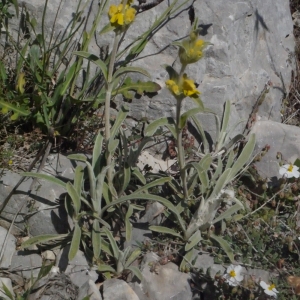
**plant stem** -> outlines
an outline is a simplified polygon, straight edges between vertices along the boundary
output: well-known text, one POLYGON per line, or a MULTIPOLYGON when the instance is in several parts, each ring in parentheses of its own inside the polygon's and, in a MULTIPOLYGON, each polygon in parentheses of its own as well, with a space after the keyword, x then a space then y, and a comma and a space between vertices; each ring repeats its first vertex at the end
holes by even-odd
MULTIPOLYGON (((112 79, 116 57, 119 39, 119 35, 120 34, 116 33, 114 40, 113 48, 111 54, 108 71, 107 89, 106 93, 105 104, 105 130, 106 146, 107 156, 106 163, 107 161, 107 166, 111 166, 112 157, 112 156, 108 149, 108 145, 110 138, 110 103, 113 86, 112 79)), ((108 182, 111 183, 112 179, 112 168, 110 167, 108 170, 108 182)))
POLYGON ((182 128, 180 128, 181 105, 182 100, 183 99, 177 99, 176 112, 176 126, 177 138, 178 160, 183 189, 183 192, 185 200, 189 199, 188 198, 188 192, 186 180, 186 171, 184 170, 185 166, 185 156, 184 149, 182 143, 182 128))
MULTIPOLYGON (((180 99, 177 99, 176 110, 176 127, 177 139, 178 159, 179 165, 181 178, 183 189, 183 193, 185 200, 188 200, 188 191, 186 179, 186 171, 184 170, 185 166, 185 157, 184 148, 182 144, 182 131, 183 129, 180 124, 181 110, 182 98, 178 98, 180 99)), ((185 64, 182 64, 181 69, 179 75, 180 81, 182 77, 186 66, 185 64)))

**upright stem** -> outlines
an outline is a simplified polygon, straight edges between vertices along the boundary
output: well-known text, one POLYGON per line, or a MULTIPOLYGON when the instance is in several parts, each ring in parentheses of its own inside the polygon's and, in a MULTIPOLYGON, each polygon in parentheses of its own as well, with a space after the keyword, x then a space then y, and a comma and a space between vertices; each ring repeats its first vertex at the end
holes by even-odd
MULTIPOLYGON (((186 171, 184 170, 185 166, 185 157, 184 148, 182 144, 182 133, 183 127, 182 129, 180 125, 181 109, 181 104, 183 99, 181 98, 182 99, 177 99, 176 112, 176 125, 177 139, 178 159, 179 165, 182 184, 183 188, 183 192, 185 200, 188 200, 188 191, 186 179, 186 171)), ((179 75, 180 81, 182 77, 186 66, 185 64, 182 64, 181 69, 179 75)))
POLYGON ((188 201, 188 192, 186 178, 186 171, 184 170, 185 166, 185 156, 184 149, 182 143, 182 128, 180 128, 181 105, 182 100, 183 99, 177 99, 176 112, 176 125, 177 139, 178 159, 180 171, 180 172, 183 188, 183 193, 186 201, 187 199, 188 201))
MULTIPOLYGON (((107 89, 106 93, 105 104, 105 133, 106 143, 107 159, 106 157, 107 166, 111 165, 112 157, 111 153, 108 150, 108 145, 110 138, 110 103, 113 86, 112 79, 117 51, 119 39, 119 35, 120 34, 116 33, 114 40, 113 48, 111 54, 108 71, 107 89)), ((110 167, 108 170, 108 182, 111 183, 112 179, 112 168, 110 167)))

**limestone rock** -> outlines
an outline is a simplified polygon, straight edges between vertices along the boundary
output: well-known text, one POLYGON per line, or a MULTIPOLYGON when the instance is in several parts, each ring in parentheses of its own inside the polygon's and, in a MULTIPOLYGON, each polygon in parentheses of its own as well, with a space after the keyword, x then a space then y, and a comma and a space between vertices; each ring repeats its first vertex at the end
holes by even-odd
POLYGON ((104 282, 103 287, 103 296, 104 300, 117 300, 115 299, 122 300, 139 300, 138 296, 136 294, 132 289, 125 281, 117 279, 109 279, 104 282))
POLYGON ((253 127, 251 132, 256 134, 256 147, 255 149, 258 153, 266 144, 270 145, 270 149, 266 155, 260 161, 255 163, 258 171, 263 178, 268 177, 272 180, 276 180, 281 177, 279 174, 279 160, 276 158, 277 152, 281 152, 284 159, 289 163, 294 163, 295 160, 300 157, 300 128, 296 126, 283 124, 269 120, 264 121, 257 121, 253 127))
POLYGON ((13 253, 15 252, 16 246, 16 240, 14 236, 7 232, 7 230, 1 227, 0 228, 0 240, 1 250, 3 246, 4 248, 1 252, 3 251, 3 255, 0 264, 0 268, 9 268, 11 264, 13 253))

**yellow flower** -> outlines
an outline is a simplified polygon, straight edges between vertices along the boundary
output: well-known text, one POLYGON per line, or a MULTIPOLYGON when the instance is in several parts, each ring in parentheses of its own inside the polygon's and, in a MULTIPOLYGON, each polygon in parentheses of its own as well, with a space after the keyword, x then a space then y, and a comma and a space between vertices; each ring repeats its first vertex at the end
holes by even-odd
POLYGON ((183 86, 183 92, 185 96, 194 97, 199 97, 197 96, 201 93, 196 89, 196 87, 193 80, 189 79, 185 73, 183 76, 183 83, 182 88, 183 86))
POLYGON ((166 83, 166 84, 171 92, 173 92, 173 94, 178 95, 180 94, 179 87, 175 82, 176 81, 171 80, 167 80, 166 83))
MULTIPOLYGON (((133 22, 135 17, 136 11, 136 10, 128 5, 127 3, 124 8, 122 4, 117 5, 119 6, 113 5, 110 6, 108 14, 110 18, 110 22, 113 26, 118 27, 122 27, 120 28, 127 26, 133 22)), ((131 0, 127 1, 130 3, 133 1, 131 0)))
POLYGON ((13 163, 12 159, 11 161, 10 159, 8 162, 9 165, 12 165, 13 163))
POLYGON ((202 58, 203 56, 203 50, 206 46, 208 43, 200 39, 197 40, 197 36, 198 36, 197 32, 193 31, 192 31, 189 38, 181 42, 177 42, 173 44, 180 46, 179 53, 179 55, 181 63, 185 65, 190 64, 196 62, 202 58))
POLYGON ((196 87, 193 80, 188 78, 187 75, 188 74, 183 74, 183 75, 177 82, 171 79, 166 81, 166 84, 168 88, 175 96, 179 96, 182 95, 186 97, 198 98, 198 96, 200 93, 196 88, 196 87))

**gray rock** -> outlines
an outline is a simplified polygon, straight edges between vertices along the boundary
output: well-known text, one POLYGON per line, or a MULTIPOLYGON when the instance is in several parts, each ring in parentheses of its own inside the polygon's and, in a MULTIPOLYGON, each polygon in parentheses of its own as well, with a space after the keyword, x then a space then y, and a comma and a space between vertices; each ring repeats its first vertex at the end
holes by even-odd
POLYGON ((277 152, 281 152, 284 159, 289 163, 293 163, 300 155, 300 128, 296 126, 282 124, 274 121, 269 120, 267 121, 257 121, 254 125, 251 132, 256 134, 256 152, 260 151, 266 144, 270 145, 270 149, 266 155, 260 161, 255 163, 258 171, 263 178, 268 177, 272 179, 280 178, 279 171, 279 160, 276 158, 277 152))
MULTIPOLYGON (((177 48, 169 45, 174 41, 185 37, 189 34, 190 23, 187 9, 193 2, 196 17, 201 21, 201 30, 200 34, 203 39, 214 44, 207 48, 205 58, 197 63, 189 66, 186 71, 196 82, 200 84, 199 89, 202 93, 201 97, 207 107, 221 116, 224 102, 230 98, 233 105, 230 121, 230 127, 234 126, 238 121, 247 119, 254 104, 266 83, 270 82, 271 89, 261 107, 259 113, 262 118, 280 121, 280 112, 281 100, 288 88, 294 63, 294 48, 293 23, 290 13, 289 0, 268 0, 264 1, 250 0, 237 1, 233 0, 195 1, 190 0, 156 32, 147 44, 142 54, 143 58, 136 60, 133 64, 147 69, 151 75, 153 80, 159 83, 163 88, 157 95, 151 98, 144 96, 140 99, 134 99, 130 106, 130 115, 136 119, 146 117, 151 120, 166 116, 175 116, 175 101, 170 94, 164 87, 167 75, 160 64, 167 64, 172 65, 177 56, 177 48)), ((153 8, 137 15, 136 20, 126 34, 126 38, 121 48, 130 44, 134 38, 147 31, 156 18, 168 7, 169 3, 165 1, 153 8)), ((56 21, 55 35, 66 29, 76 9, 77 1, 63 2, 56 21)), ((52 0, 48 5, 45 24, 46 36, 50 36, 52 27, 60 0, 52 0)), ((37 0, 25 0, 21 2, 40 24, 44 3, 37 0)), ((91 7, 87 7, 83 15, 89 15, 87 26, 89 29, 97 10, 97 1, 91 1, 91 7)), ((213 135, 215 130, 214 118, 210 116, 201 116, 201 120, 204 124, 204 128, 213 135)), ((101 35, 100 46, 111 45, 113 33, 101 35)), ((93 39, 88 50, 99 56, 99 48, 93 39)), ((194 104, 187 99, 184 104, 185 111, 194 104)), ((107 24, 108 18, 104 15, 99 28, 107 24)), ((245 124, 236 127, 234 131, 241 131, 245 124)), ((11 24, 11 28, 17 32, 17 24, 11 24)), ((132 79, 141 79, 140 75, 134 74, 132 79)), ((74 38, 79 38, 80 31, 74 38)), ((177 61, 174 66, 178 68, 177 61)))
POLYGON ((139 300, 139 298, 136 294, 132 289, 125 281, 117 279, 109 279, 104 282, 103 287, 103 296, 104 300, 139 300))
POLYGON ((1 227, 0 228, 0 246, 1 244, 0 250, 1 248, 0 253, 3 253, 3 255, 0 262, 0 268, 9 268, 11 264, 12 258, 16 248, 16 240, 14 236, 9 233, 8 232, 7 230, 1 227))
POLYGON ((90 279, 95 282, 98 278, 98 274, 93 270, 90 267, 85 257, 83 252, 79 250, 76 255, 74 259, 71 261, 68 260, 68 255, 70 247, 69 245, 61 250, 57 257, 56 264, 60 271, 65 273, 65 274, 70 276, 71 281, 76 285, 80 287, 86 283, 90 279))
POLYGON ((36 278, 37 277, 42 265, 42 260, 41 256, 35 253, 33 253, 29 251, 16 251, 13 256, 12 258, 11 269, 15 269, 19 272, 17 273, 20 274, 25 278, 29 279, 32 277, 36 278))
POLYGON ((226 270, 222 265, 214 263, 214 258, 208 254, 204 253, 197 255, 197 258, 195 262, 194 267, 200 270, 201 268, 203 272, 206 273, 209 268, 209 273, 212 279, 213 278, 214 278, 217 273, 220 272, 220 274, 223 274, 225 271, 226 270))
POLYGON ((12 299, 10 298, 4 293, 2 288, 3 284, 7 287, 11 294, 14 295, 14 293, 12 285, 11 279, 2 277, 0 277, 0 298, 3 300, 8 300, 12 299))
POLYGON ((141 271, 142 271, 143 279, 142 283, 138 285, 135 285, 135 288, 140 288, 143 294, 148 296, 149 299, 154 300, 161 300, 174 299, 178 300, 187 299, 192 299, 192 293, 189 282, 191 275, 183 273, 178 270, 178 266, 171 262, 170 262, 165 265, 159 265, 156 271, 158 272, 151 272, 151 268, 148 263, 156 262, 160 259, 156 254, 152 253, 147 253, 143 259, 141 271))
MULTIPOLYGON (((24 216, 27 216, 26 227, 29 227, 30 234, 33 236, 44 234, 67 233, 69 227, 68 216, 65 210, 63 202, 59 203, 57 201, 62 193, 66 193, 65 189, 58 185, 45 180, 38 180, 36 187, 32 190, 30 194, 28 192, 33 179, 27 177, 23 183, 22 183, 8 203, 3 213, 3 217, 9 220, 13 219, 16 213, 23 204, 23 207, 19 215, 16 220, 15 225, 25 228, 24 216), (33 207, 28 207, 26 203, 34 201, 33 207)), ((9 193, 14 187, 21 177, 21 176, 10 171, 6 171, 4 176, 2 176, 0 186, 0 205, 9 193)))
POLYGON ((102 297, 99 290, 95 284, 92 280, 88 280, 84 285, 80 287, 78 298, 80 300, 87 296, 88 295, 90 295, 90 300, 102 300, 102 297))
POLYGON ((157 202, 153 202, 155 203, 150 203, 146 208, 145 214, 140 220, 139 218, 139 223, 147 223, 150 225, 160 225, 162 220, 162 215, 165 208, 163 205, 157 202))

